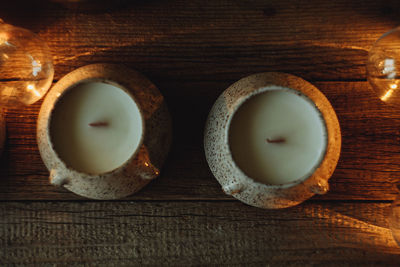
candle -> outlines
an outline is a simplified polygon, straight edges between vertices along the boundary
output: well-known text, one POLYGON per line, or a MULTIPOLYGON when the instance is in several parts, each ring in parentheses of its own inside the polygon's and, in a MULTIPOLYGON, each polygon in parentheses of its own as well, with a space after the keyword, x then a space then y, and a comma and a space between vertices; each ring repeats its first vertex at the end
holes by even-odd
POLYGON ((138 72, 121 65, 109 64, 92 64, 76 69, 60 79, 51 89, 44 100, 38 117, 37 132, 37 138, 39 150, 44 163, 49 171, 49 181, 52 185, 61 186, 68 190, 81 196, 96 199, 115 199, 125 197, 138 191, 151 181, 160 175, 161 168, 167 156, 171 142, 171 123, 169 113, 163 96, 154 84, 138 72))
POLYGON ((253 96, 242 104, 232 118, 229 134, 230 147, 234 161, 243 172, 256 181, 267 184, 284 184, 292 182, 311 174, 321 161, 325 151, 327 140, 325 125, 318 110, 310 100, 295 91, 276 87, 269 91, 253 96))
POLYGON ((224 192, 250 205, 263 208, 284 208, 296 205, 316 194, 325 194, 329 189, 328 181, 334 171, 340 155, 341 143, 341 137, 340 126, 334 110, 326 97, 314 86, 301 78, 289 74, 273 72, 269 72, 250 75, 236 82, 229 87, 218 97, 209 114, 205 127, 204 148, 207 161, 213 174, 220 184, 224 192))
POLYGON ((81 172, 93 174, 99 174, 111 171, 123 165, 135 152, 140 144, 143 130, 141 114, 137 105, 125 91, 116 86, 101 82, 88 82, 79 84, 66 92, 55 106, 51 119, 50 135, 55 150, 59 157, 70 167, 81 172))

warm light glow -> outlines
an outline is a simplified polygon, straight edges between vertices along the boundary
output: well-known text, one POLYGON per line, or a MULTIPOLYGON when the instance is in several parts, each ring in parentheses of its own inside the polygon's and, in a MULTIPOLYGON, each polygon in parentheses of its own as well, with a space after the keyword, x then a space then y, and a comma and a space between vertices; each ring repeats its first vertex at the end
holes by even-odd
POLYGON ((39 97, 41 96, 39 92, 36 90, 34 85, 30 84, 27 86, 27 90, 29 91, 33 91, 34 94, 39 97))
POLYGON ((8 34, 4 32, 0 32, 0 45, 2 45, 6 43, 7 43, 7 42, 9 38, 8 34))
POLYGON ((397 73, 396 72, 395 59, 390 58, 386 58, 384 62, 384 66, 383 73, 386 74, 388 79, 393 79, 395 78, 397 73))
POLYGON ((385 93, 386 94, 379 98, 383 101, 386 101, 392 94, 394 90, 392 89, 389 90, 385 93))
POLYGON ((392 84, 391 83, 390 88, 382 97, 379 98, 383 101, 385 101, 389 99, 393 93, 398 87, 398 85, 396 84, 392 84))
POLYGON ((325 230, 321 228, 318 235, 325 238, 324 242, 333 246, 353 247, 360 248, 369 248, 373 247, 375 251, 379 251, 392 254, 400 254, 400 251, 394 238, 393 238, 391 230, 378 224, 374 224, 367 220, 364 220, 343 214, 332 209, 319 207, 311 208, 306 207, 301 210, 306 214, 312 217, 314 221, 320 221, 321 224, 324 220, 328 226, 325 230), (332 235, 332 229, 341 229, 342 233, 344 233, 343 229, 347 229, 348 234, 338 234, 332 235))
POLYGON ((144 163, 147 168, 148 166, 150 165, 146 162, 144 163))

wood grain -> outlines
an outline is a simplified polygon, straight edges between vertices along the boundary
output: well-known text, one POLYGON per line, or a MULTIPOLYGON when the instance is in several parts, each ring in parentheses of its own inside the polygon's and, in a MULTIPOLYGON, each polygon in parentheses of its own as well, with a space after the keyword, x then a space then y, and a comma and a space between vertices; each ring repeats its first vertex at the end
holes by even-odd
POLYGON ((228 0, 214 1, 127 1, 125 5, 98 11, 67 9, 48 1, 29 1, 15 0, 2 6, 0 17, 9 23, 28 28, 36 32, 49 44, 55 60, 57 79, 79 66, 97 62, 123 63, 136 68, 156 80, 178 81, 189 78, 194 81, 201 81, 205 79, 230 81, 251 73, 266 71, 281 71, 293 73, 311 80, 365 80, 364 64, 367 52, 377 38, 385 32, 397 26, 400 3, 396 1, 329 0, 273 1, 228 0))
POLYGON ((237 202, 126 202, 122 203, 98 202, 75 203, 57 202, 34 202, 30 203, 10 202, 0 204, 0 258, 0 264, 5 265, 24 264, 49 265, 58 264, 72 266, 87 264, 95 266, 170 265, 189 266, 189 265, 270 266, 397 266, 400 259, 400 251, 387 227, 386 216, 389 208, 388 204, 309 204, 282 210, 268 211, 250 207, 237 202))
MULTIPOLYGON (((322 82, 316 83, 328 97, 337 110, 343 131, 343 152, 338 168, 331 181, 331 191, 320 199, 333 199, 384 200, 393 199, 395 192, 393 184, 398 181, 399 174, 398 113, 378 101, 370 91, 367 83, 350 81, 365 80, 364 64, 368 49, 381 34, 395 26, 400 11, 400 3, 396 1, 304 1, 202 1, 136 1, 93 12, 65 8, 55 3, 44 1, 27 3, 16 0, 1 7, 0 16, 4 21, 36 31, 49 45, 55 58, 56 80, 79 66, 97 62, 120 63, 134 68, 148 76, 160 89, 166 98, 174 120, 174 145, 161 177, 131 199, 146 200, 157 199, 161 200, 196 199, 210 200, 231 199, 223 194, 207 167, 202 147, 203 126, 208 112, 218 95, 233 82, 249 74, 262 71, 283 71, 298 75, 313 82, 323 80, 344 82, 322 82)), ((23 110, 8 110, 7 115, 8 137, 7 146, 0 165, 0 200, 80 199, 74 195, 48 185, 47 180, 48 173, 41 161, 35 141, 35 125, 40 103, 23 110)))
POLYGON ((82 8, 67 9, 54 1, 42 0, 34 1, 14 0, 1 3, 0 18, 9 23, 30 29, 39 34, 49 45, 55 61, 55 81, 80 66, 99 62, 124 64, 144 74, 156 84, 165 96, 174 121, 174 144, 161 176, 137 194, 121 201, 107 202, 84 201, 76 195, 49 185, 47 181, 48 172, 40 159, 35 138, 35 125, 41 102, 22 110, 8 110, 6 115, 8 137, 5 151, 0 159, 0 265, 79 266, 197 265, 262 266, 398 266, 400 251, 392 237, 387 224, 388 202, 398 193, 394 185, 400 181, 400 112, 380 102, 365 81, 365 62, 369 48, 379 36, 397 25, 400 14, 400 2, 395 0, 380 1, 344 0, 306 0, 292 1, 272 0, 164 1, 118 0, 118 5, 110 6, 110 1, 95 1, 82 8), (331 189, 327 195, 315 197, 299 206, 282 210, 263 210, 249 207, 225 195, 207 167, 202 146, 203 128, 207 114, 219 94, 233 82, 250 74, 265 71, 280 71, 298 75, 316 84, 332 103, 338 114, 343 136, 343 148, 339 164, 330 182, 331 189))
MULTIPOLYGON (((397 191, 394 185, 399 182, 400 172, 400 146, 399 142, 400 130, 400 113, 379 101, 366 82, 318 82, 316 84, 332 103, 338 115, 342 130, 343 147, 338 167, 330 181, 331 189, 328 194, 314 199, 347 200, 392 200, 397 191)), ((166 97, 174 122, 174 134, 173 147, 161 176, 140 192, 128 199, 145 200, 223 200, 234 199, 223 194, 219 185, 210 172, 204 156, 202 139, 205 120, 213 102, 226 86, 225 82, 205 81, 198 85, 192 84, 192 91, 184 85, 171 87, 167 84, 159 83, 166 97), (206 91, 200 90, 203 86, 210 89, 206 91), (179 88, 176 92, 171 88, 179 88)), ((73 194, 49 185, 47 179, 48 173, 40 158, 35 139, 35 124, 40 104, 36 104, 24 110, 10 110, 6 113, 8 138, 0 168, 0 200, 81 199, 73 194)))

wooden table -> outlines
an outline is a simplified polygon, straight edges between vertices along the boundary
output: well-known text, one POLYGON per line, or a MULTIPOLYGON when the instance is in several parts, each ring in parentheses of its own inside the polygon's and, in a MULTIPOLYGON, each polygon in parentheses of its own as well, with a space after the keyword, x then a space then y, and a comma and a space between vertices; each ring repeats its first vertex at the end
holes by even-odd
POLYGON ((156 84, 165 97, 173 118, 174 135, 173 146, 161 176, 137 194, 118 201, 92 201, 48 184, 48 173, 40 158, 35 138, 35 125, 41 102, 22 110, 8 110, 6 114, 8 138, 0 166, 0 265, 93 265, 112 266, 135 265, 182 265, 304 266, 311 265, 336 266, 372 265, 399 266, 400 252, 388 228, 387 217, 390 204, 397 194, 395 184, 400 178, 400 113, 379 101, 366 81, 365 62, 369 48, 380 35, 398 25, 400 5, 397 1, 326 0, 274 1, 241 0, 223 1, 138 1, 104 10, 83 10, 67 9, 56 3, 33 1, 29 4, 16 0, 1 5, 0 16, 6 22, 29 29, 39 34, 50 46, 55 62, 55 81, 80 66, 101 62, 124 64, 141 72, 156 84), (249 74, 266 71, 280 71, 300 76, 316 85, 328 98, 336 110, 342 128, 343 146, 339 165, 330 181, 331 189, 325 196, 317 196, 296 207, 280 210, 264 210, 248 206, 222 193, 219 185, 210 172, 205 160, 202 141, 206 116, 219 94, 232 83, 249 74))

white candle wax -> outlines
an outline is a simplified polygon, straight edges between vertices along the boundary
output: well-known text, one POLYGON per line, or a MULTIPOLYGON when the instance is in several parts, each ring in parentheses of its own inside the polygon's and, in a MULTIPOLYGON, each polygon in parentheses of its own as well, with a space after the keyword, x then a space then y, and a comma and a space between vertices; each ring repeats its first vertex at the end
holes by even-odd
POLYGON ((111 171, 121 166, 133 155, 140 143, 142 132, 142 119, 137 105, 127 93, 118 87, 108 84, 100 82, 90 82, 79 84, 68 91, 59 101, 56 105, 51 118, 51 129, 50 133, 54 148, 59 157, 70 167, 81 172, 93 174, 98 174, 111 171))
POLYGON ((230 149, 234 160, 240 169, 250 177, 259 182, 266 184, 286 184, 307 176, 318 166, 324 155, 327 141, 325 124, 314 104, 304 96, 292 90, 281 88, 273 88, 277 90, 268 91, 254 96, 242 104, 233 116, 229 130, 230 149))

